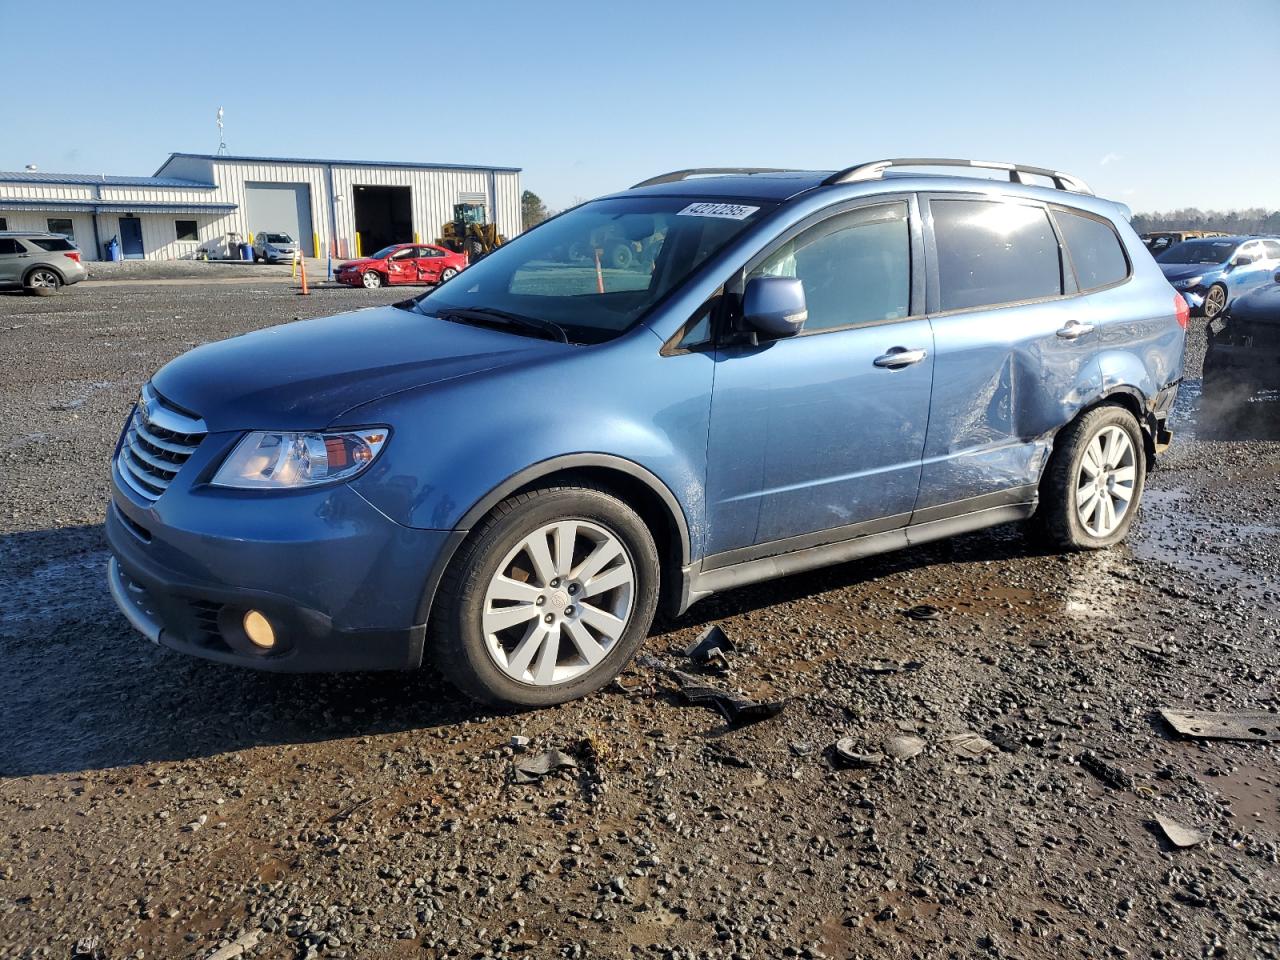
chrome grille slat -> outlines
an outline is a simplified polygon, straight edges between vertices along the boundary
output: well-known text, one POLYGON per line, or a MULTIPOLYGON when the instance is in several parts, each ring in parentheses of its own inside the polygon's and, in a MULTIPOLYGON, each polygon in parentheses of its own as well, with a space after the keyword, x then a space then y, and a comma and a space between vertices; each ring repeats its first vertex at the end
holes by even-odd
POLYGON ((118 473, 129 489, 148 502, 154 502, 162 495, 183 465, 196 449, 208 430, 203 422, 169 406, 147 385, 143 390, 124 436, 116 462, 118 473))

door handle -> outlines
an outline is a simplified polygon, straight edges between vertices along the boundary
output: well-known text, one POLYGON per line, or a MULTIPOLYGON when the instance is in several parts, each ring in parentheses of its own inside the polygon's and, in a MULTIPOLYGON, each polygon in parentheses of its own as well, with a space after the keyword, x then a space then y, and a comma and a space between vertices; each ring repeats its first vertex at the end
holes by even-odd
POLYGON ((917 363, 925 359, 927 355, 926 351, 922 349, 909 349, 902 347, 893 347, 885 354, 878 357, 873 361, 874 365, 882 368, 897 369, 917 363))
POLYGON ((1083 323, 1072 320, 1056 332, 1057 337, 1067 340, 1073 340, 1090 333, 1094 331, 1095 325, 1091 323, 1083 323))

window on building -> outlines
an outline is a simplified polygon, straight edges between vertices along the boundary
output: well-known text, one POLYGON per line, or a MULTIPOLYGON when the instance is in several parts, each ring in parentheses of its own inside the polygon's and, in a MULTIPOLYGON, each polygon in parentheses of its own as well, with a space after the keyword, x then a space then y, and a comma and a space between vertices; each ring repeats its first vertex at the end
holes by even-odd
POLYGON ((0 231, 8 230, 7 218, 3 217, 0 217, 0 231))
POLYGON ((930 203, 937 248, 941 309, 945 311, 1039 299, 1063 293, 1060 250, 1046 210, 1042 207, 1008 202, 960 200, 935 200, 930 203))
POLYGON ((48 232, 53 233, 61 234, 74 239, 74 227, 73 220, 69 218, 48 218, 47 221, 48 232))
POLYGON ((830 218, 802 232, 768 257, 764 264, 752 271, 752 276, 798 277, 803 283, 808 309, 806 332, 902 319, 908 315, 910 296, 910 246, 906 203, 893 203, 857 209, 830 218))
POLYGON ((175 221, 176 237, 177 241, 199 241, 197 221, 189 219, 180 219, 175 221))
POLYGON ((1119 239, 1111 226, 1103 221, 1083 215, 1056 210, 1054 214, 1070 255, 1080 290, 1087 291, 1122 281, 1129 275, 1129 265, 1119 239))

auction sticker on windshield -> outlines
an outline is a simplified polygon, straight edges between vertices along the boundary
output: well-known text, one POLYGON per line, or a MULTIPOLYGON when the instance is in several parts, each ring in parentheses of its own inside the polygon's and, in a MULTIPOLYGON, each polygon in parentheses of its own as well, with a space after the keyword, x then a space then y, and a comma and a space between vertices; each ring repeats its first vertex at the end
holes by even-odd
POLYGON ((695 216, 739 220, 745 219, 760 209, 758 206, 753 206, 729 203, 707 202, 697 202, 688 205, 676 214, 680 216, 695 216))

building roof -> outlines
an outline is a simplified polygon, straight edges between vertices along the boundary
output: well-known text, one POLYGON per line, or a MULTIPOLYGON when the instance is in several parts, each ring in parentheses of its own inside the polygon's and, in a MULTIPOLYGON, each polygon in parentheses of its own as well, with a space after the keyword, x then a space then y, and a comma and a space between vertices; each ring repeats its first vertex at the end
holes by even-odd
POLYGON ((214 183, 169 177, 151 176, 129 176, 49 173, 38 171, 0 171, 0 182, 75 185, 133 186, 163 188, 179 188, 211 190, 215 187, 214 183))
POLYGON ((237 208, 234 203, 214 203, 198 201, 124 201, 112 199, 101 200, 94 198, 68 199, 57 199, 39 198, 35 199, 0 197, 0 210, 26 209, 53 210, 68 212, 97 213, 209 213, 228 212, 237 208))
POLYGON ((523 169, 516 167, 405 161, 377 161, 312 158, 227 155, 173 152, 156 171, 157 176, 163 172, 170 163, 179 158, 193 159, 220 162, 245 162, 335 166, 409 168, 518 173, 523 169))

